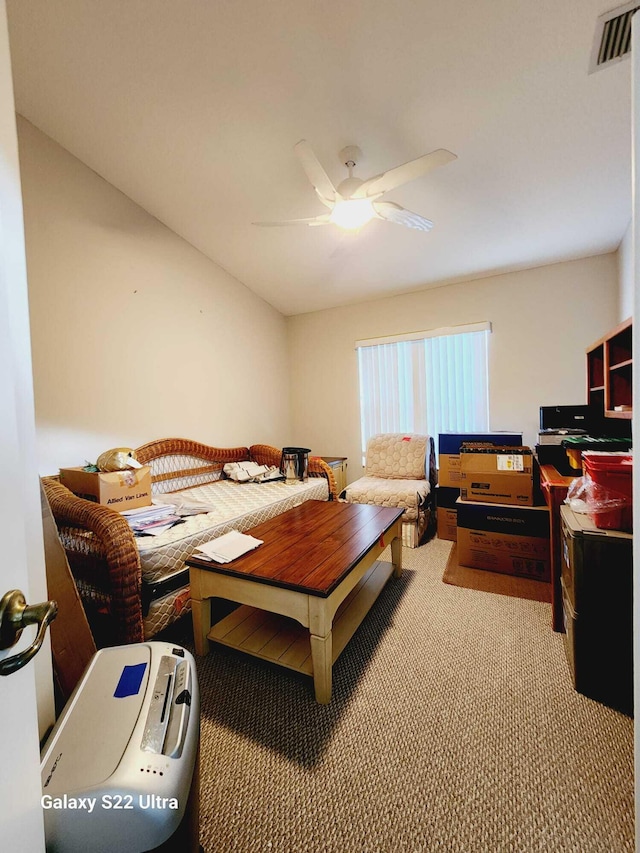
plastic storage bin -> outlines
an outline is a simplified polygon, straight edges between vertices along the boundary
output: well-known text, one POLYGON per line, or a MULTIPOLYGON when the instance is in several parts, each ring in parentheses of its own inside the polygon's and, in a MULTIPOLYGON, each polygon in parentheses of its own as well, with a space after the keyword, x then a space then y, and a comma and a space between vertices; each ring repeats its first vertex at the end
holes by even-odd
POLYGON ((565 651, 574 688, 584 695, 629 714, 633 713, 633 535, 624 532, 598 530, 585 513, 575 513, 566 505, 561 507, 561 580, 565 651))
POLYGON ((584 435, 582 436, 568 436, 562 440, 561 446, 565 449, 570 468, 578 474, 582 472, 582 458, 584 453, 594 451, 598 452, 602 451, 623 452, 628 451, 631 446, 631 439, 611 437, 595 437, 584 435))
POLYGON ((590 518, 598 528, 628 531, 632 530, 633 501, 632 484, 633 459, 630 454, 624 453, 588 451, 583 454, 584 475, 590 478, 594 485, 588 502, 590 518))

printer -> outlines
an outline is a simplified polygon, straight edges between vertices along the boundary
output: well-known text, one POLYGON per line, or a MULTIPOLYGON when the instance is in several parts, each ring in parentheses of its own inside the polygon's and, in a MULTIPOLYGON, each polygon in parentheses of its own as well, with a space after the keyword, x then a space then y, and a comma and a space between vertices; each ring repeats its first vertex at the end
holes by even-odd
POLYGON ((581 472, 579 457, 582 450, 613 451, 617 450, 624 451, 631 447, 631 421, 605 417, 601 409, 592 405, 571 405, 569 406, 540 406, 540 430, 535 450, 538 461, 541 465, 548 464, 554 465, 561 475, 577 477, 581 472))
POLYGON ((571 406, 540 406, 540 430, 536 447, 536 454, 540 464, 553 464, 562 474, 571 475, 575 473, 570 466, 566 451, 562 445, 562 441, 568 437, 587 436, 592 429, 597 420, 597 415, 590 405, 575 405, 571 406))
POLYGON ((592 430, 596 417, 590 405, 577 405, 573 406, 540 406, 540 430, 538 437, 538 444, 560 444, 563 436, 570 435, 586 435, 592 430))
POLYGON ((41 754, 42 798, 47 852, 54 853, 142 853, 159 847, 183 830, 188 810, 197 800, 191 785, 198 785, 196 766, 199 742, 199 693, 194 659, 186 649, 169 643, 156 641, 103 649, 96 653, 47 740, 41 754))

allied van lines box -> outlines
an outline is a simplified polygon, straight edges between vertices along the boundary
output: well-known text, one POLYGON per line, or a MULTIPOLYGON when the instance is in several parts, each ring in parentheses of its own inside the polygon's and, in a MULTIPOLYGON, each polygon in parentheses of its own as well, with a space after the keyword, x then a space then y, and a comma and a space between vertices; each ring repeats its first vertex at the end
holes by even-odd
POLYGON ((461 450, 461 473, 460 496, 463 500, 530 506, 534 504, 533 457, 531 449, 527 447, 495 446, 470 448, 463 446, 461 450))
POLYGON ((550 581, 550 543, 549 512, 547 506, 523 507, 485 503, 469 503, 459 499, 457 503, 457 550, 459 563, 465 566, 545 581, 550 581))
POLYGON ((522 433, 495 433, 445 433, 439 434, 438 443, 439 467, 438 480, 439 485, 447 487, 460 488, 460 450, 464 443, 468 445, 473 444, 479 446, 497 445, 508 446, 522 446, 522 433))
POLYGON ((151 470, 147 465, 138 469, 107 473, 97 472, 87 472, 82 467, 68 468, 61 468, 59 478, 61 484, 77 495, 91 501, 106 505, 118 511, 151 505, 151 470))

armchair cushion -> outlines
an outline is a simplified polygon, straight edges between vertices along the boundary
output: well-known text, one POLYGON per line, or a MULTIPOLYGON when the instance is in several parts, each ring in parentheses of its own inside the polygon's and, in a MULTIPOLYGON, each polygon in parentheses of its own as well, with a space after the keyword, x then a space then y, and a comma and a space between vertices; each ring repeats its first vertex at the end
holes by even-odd
POLYGON ((348 485, 345 495, 347 502, 404 508, 403 521, 412 522, 418 519, 419 509, 424 506, 430 493, 430 482, 425 479, 397 479, 365 476, 348 485))
POLYGON ((369 440, 367 445, 365 471, 366 476, 396 479, 418 480, 426 478, 426 460, 429 437, 425 435, 394 433, 373 435, 369 440))

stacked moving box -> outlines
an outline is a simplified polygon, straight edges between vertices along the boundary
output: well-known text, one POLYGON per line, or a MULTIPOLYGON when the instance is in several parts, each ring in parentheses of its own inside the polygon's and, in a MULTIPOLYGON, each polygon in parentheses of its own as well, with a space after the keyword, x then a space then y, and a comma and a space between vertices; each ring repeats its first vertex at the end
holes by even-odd
MULTIPOLYGON (((438 510, 438 535, 446 534, 440 538, 451 538, 454 511, 459 563, 468 567, 533 578, 544 581, 550 580, 549 514, 547 507, 538 505, 537 475, 534 458, 530 449, 513 440, 496 444, 505 435, 492 435, 459 444, 459 462, 454 463, 460 493, 452 507, 450 493, 443 492, 437 501, 438 508, 443 507, 442 516, 438 510)), ((446 448, 451 436, 440 436, 440 446, 446 448)))
POLYGON ((521 506, 502 504, 460 501, 458 508, 458 560, 461 565, 545 581, 550 581, 550 547, 549 512, 547 506, 521 506))
POLYGON ((522 445, 522 433, 500 433, 448 433, 439 435, 439 459, 438 486, 436 490, 437 522, 437 534, 439 538, 455 541, 457 536, 457 509, 456 502, 460 496, 461 480, 461 448, 463 444, 480 446, 493 445, 518 446, 522 445))

